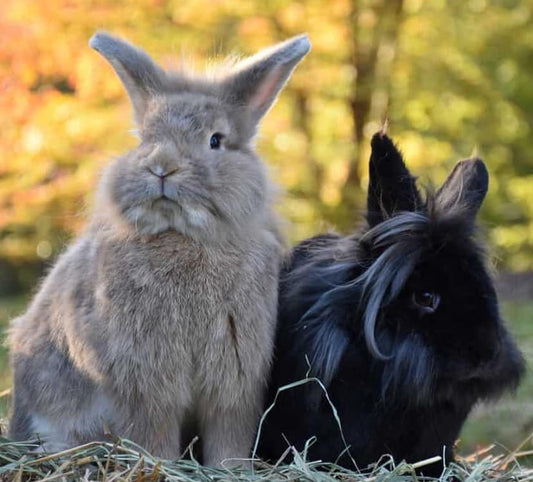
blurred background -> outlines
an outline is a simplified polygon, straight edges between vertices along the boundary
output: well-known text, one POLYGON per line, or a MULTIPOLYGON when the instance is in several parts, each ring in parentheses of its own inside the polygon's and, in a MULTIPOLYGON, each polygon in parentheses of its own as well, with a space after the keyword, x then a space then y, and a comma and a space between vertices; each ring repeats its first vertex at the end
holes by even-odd
MULTIPOLYGON (((533 360, 533 160, 533 0, 311 0, 305 1, 259 0, 234 1, 204 0, 2 0, 0 7, 0 322, 2 326, 24 308, 39 279, 72 236, 83 227, 99 170, 108 158, 135 146, 131 111, 124 91, 110 66, 86 44, 96 29, 106 29, 141 46, 166 68, 178 67, 183 60, 200 70, 229 54, 251 54, 270 44, 307 31, 314 47, 262 124, 257 148, 271 166, 272 174, 285 191, 278 207, 290 222, 287 229, 292 242, 331 228, 346 233, 360 225, 366 190, 369 139, 387 117, 390 131, 422 184, 439 184, 457 161, 476 152, 486 160, 491 174, 491 187, 481 215, 492 250, 505 314, 529 360, 533 360)), ((528 376, 515 399, 509 397, 495 407, 479 407, 463 434, 458 450, 465 453, 495 441, 511 449, 533 433, 533 377, 528 376)), ((5 352, 0 353, 0 390, 11 386, 5 352)), ((2 400, 5 407, 9 402, 8 390, 2 400)))

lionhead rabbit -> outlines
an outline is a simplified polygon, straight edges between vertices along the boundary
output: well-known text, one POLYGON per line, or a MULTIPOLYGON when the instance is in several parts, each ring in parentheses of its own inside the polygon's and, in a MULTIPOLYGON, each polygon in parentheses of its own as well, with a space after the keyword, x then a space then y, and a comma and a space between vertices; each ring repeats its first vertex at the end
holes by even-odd
POLYGON ((205 464, 219 464, 224 458, 248 456, 263 401, 263 391, 270 365, 275 327, 279 263, 282 249, 277 220, 271 208, 272 189, 263 166, 252 147, 257 126, 294 68, 311 47, 306 36, 299 36, 271 48, 213 79, 196 78, 184 73, 166 73, 142 51, 105 33, 97 33, 89 43, 111 63, 130 95, 141 144, 106 168, 99 185, 95 209, 86 231, 61 256, 25 314, 12 322, 9 340, 15 384, 11 437, 22 440, 38 433, 48 450, 104 438, 104 427, 119 436, 132 439, 161 457, 178 457, 194 433, 200 434, 205 464))
MULTIPOLYGON (((309 458, 341 463, 353 467, 353 460, 361 469, 386 454, 413 462, 440 455, 448 462, 453 458, 453 444, 472 406, 479 400, 492 398, 516 386, 524 369, 524 361, 500 317, 496 295, 485 265, 483 248, 475 238, 475 218, 488 189, 488 174, 482 160, 474 159, 459 162, 442 187, 423 200, 397 149, 385 134, 376 134, 372 141, 368 198, 367 227, 360 233, 346 237, 323 235, 305 241, 295 248, 285 271, 281 274, 279 324, 268 406, 272 403, 279 387, 304 378, 308 372, 322 380, 342 424, 344 442, 330 406, 318 384, 310 382, 299 387, 281 391, 262 428, 259 455, 271 459, 280 458, 289 443, 302 450, 307 440, 317 437, 308 450, 309 458)), ((442 462, 421 469, 427 475, 437 475, 443 470, 442 462)))

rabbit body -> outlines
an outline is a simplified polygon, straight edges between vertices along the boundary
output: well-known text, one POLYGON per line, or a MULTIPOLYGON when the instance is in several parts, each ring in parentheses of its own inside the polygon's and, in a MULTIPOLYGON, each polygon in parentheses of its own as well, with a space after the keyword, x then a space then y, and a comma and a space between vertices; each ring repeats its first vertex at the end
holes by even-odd
POLYGON ((422 474, 439 477, 445 464, 454 458, 453 447, 462 426, 473 406, 480 400, 493 399, 516 386, 524 370, 524 360, 500 316, 492 280, 485 265, 485 254, 475 235, 474 219, 488 188, 488 174, 482 162, 476 159, 460 162, 440 190, 423 201, 400 154, 387 136, 379 134, 373 137, 367 214, 368 226, 353 236, 323 235, 304 241, 294 249, 281 274, 278 329, 273 368, 266 407, 275 403, 262 425, 258 456, 276 461, 290 444, 306 452, 308 459, 339 463, 353 469, 356 464, 361 469, 390 453, 398 463, 403 460, 413 463, 440 455, 443 461, 421 467, 422 474), (279 388, 307 377, 319 378, 330 400, 316 381, 278 392, 279 388), (340 427, 329 402, 337 409, 340 427))
POLYGON ((271 204, 273 188, 251 144, 259 118, 266 112, 296 64, 310 48, 306 37, 298 37, 265 52, 217 81, 166 74, 140 50, 106 34, 97 34, 90 43, 111 62, 127 89, 133 105, 141 141, 138 147, 107 165, 99 184, 93 216, 86 231, 67 249, 51 271, 26 313, 12 322, 9 339, 14 377, 14 406, 10 429, 12 437, 20 441, 38 433, 46 450, 56 450, 92 440, 103 440, 107 431, 131 439, 156 455, 177 458, 195 434, 200 436, 204 463, 217 466, 226 458, 247 458, 263 403, 263 395, 272 354, 276 315, 278 275, 283 243, 271 204))
POLYGON ((176 457, 180 454, 181 430, 185 417, 196 419, 204 439, 204 457, 209 461, 247 454, 261 402, 261 389, 270 360, 276 299, 277 266, 273 262, 279 255, 279 245, 269 232, 243 246, 206 247, 179 233, 169 232, 148 241, 107 238, 100 233, 88 231, 59 261, 26 314, 13 324, 11 339, 15 370, 15 411, 11 429, 13 437, 20 439, 37 432, 51 444, 45 448, 56 450, 103 437, 104 425, 112 432, 133 440, 161 456, 176 457), (232 434, 233 427, 239 427, 231 444, 227 444, 229 452, 220 449, 232 434))

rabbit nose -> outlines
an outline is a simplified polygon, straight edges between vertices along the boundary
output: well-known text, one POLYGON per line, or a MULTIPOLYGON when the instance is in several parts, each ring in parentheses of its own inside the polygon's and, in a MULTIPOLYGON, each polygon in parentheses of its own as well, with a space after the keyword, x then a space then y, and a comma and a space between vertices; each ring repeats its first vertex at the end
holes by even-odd
POLYGON ((148 169, 151 173, 157 177, 164 178, 178 171, 178 168, 174 167, 163 168, 162 166, 158 165, 154 166, 152 166, 148 167, 148 169))

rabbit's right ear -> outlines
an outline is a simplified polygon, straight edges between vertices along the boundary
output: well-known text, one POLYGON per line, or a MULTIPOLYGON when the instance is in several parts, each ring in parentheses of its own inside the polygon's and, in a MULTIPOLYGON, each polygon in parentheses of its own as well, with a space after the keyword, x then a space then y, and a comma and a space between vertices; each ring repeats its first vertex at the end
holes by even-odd
POLYGON ((89 45, 105 57, 111 64, 121 80, 127 91, 133 106, 135 119, 138 126, 142 124, 150 97, 162 89, 163 83, 166 76, 164 70, 157 66, 145 52, 129 43, 103 32, 97 32, 90 40, 89 45))
POLYGON ((459 161, 438 191, 436 197, 437 205, 441 211, 445 212, 456 209, 462 210, 465 219, 473 224, 480 208, 487 193, 489 184, 489 174, 483 160, 476 158, 459 161))
POLYGON ((236 70, 229 75, 223 82, 223 94, 227 102, 233 105, 246 108, 255 124, 262 118, 275 101, 279 93, 295 67, 309 51, 311 46, 307 35, 300 35, 260 52, 252 57, 243 61, 237 65, 236 70))
POLYGON ((390 138, 382 132, 378 132, 373 137, 371 143, 371 155, 369 165, 369 183, 367 199, 367 218, 369 226, 373 227, 383 221, 397 211, 413 211, 423 204, 415 183, 415 179, 409 172, 400 153, 390 138))

